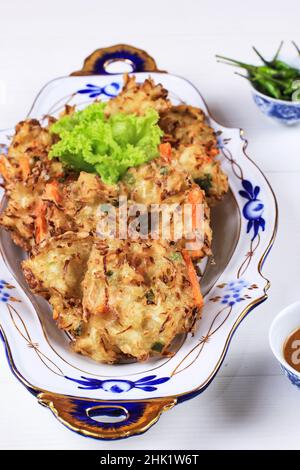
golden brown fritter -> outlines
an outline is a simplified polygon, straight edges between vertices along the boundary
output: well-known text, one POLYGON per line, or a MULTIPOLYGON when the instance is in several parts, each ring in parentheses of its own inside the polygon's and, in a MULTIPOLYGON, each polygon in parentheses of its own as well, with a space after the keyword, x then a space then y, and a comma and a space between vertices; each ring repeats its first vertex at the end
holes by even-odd
MULTIPOLYGON (((0 218, 0 224, 11 231, 15 243, 28 250, 37 243, 35 238, 37 211, 41 204, 48 185, 51 181, 56 181, 65 175, 62 164, 56 160, 49 160, 48 155, 53 139, 47 128, 43 128, 38 121, 33 119, 17 124, 15 134, 9 147, 7 156, 0 156, 0 168, 4 180, 4 184, 8 201, 7 207, 0 218)), ((46 202, 46 196, 44 210, 46 218, 50 221, 51 217, 50 212, 58 212, 57 208, 50 208, 51 204, 46 202)), ((49 234, 53 232, 49 223, 49 234)), ((63 225, 58 219, 58 226, 63 225)), ((62 211, 60 219, 64 218, 62 211)), ((68 225, 65 229, 71 229, 68 225)))
POLYGON ((165 132, 164 140, 170 142, 175 149, 173 154, 180 164, 192 177, 195 181, 205 192, 211 205, 221 198, 228 190, 228 180, 221 168, 220 163, 216 157, 218 153, 216 136, 213 130, 206 122, 206 117, 201 109, 190 106, 181 105, 174 106, 169 110, 161 114, 160 126, 165 132))
POLYGON ((43 177, 39 177, 34 183, 30 178, 25 182, 16 182, 7 193, 8 197, 8 203, 6 209, 0 217, 0 224, 11 231, 14 242, 27 251, 46 238, 63 233, 69 230, 75 230, 76 226, 73 220, 65 210, 63 203, 63 185, 55 181, 46 182, 43 177))
MULTIPOLYGON (((190 255, 194 258, 200 259, 211 254, 212 231, 210 225, 210 211, 206 201, 204 192, 195 184, 190 176, 175 159, 167 163, 162 159, 156 159, 149 163, 130 169, 123 178, 120 184, 120 194, 127 196, 130 203, 144 204, 150 206, 155 204, 173 206, 172 211, 175 213, 186 204, 191 204, 196 201, 190 201, 190 197, 195 190, 197 193, 197 203, 203 206, 203 224, 198 228, 202 231, 203 243, 199 245, 198 249, 190 252, 190 255)), ((184 248, 187 241, 188 232, 184 230, 182 239, 178 240, 178 246, 184 248)), ((171 220, 170 236, 170 240, 177 240, 175 232, 174 221, 174 216, 171 220)), ((161 218, 158 233, 159 238, 162 238, 161 218)), ((155 207, 153 208, 149 207, 148 211, 152 213, 156 211, 155 207)))
POLYGON ((62 235, 45 240, 33 249, 30 257, 22 263, 23 271, 28 284, 32 291, 48 299, 53 308, 53 317, 57 322, 59 327, 67 330, 74 331, 80 326, 82 319, 82 294, 81 283, 85 275, 88 259, 90 255, 93 239, 89 234, 84 232, 79 233, 67 232, 62 235))
POLYGON ((84 172, 81 172, 77 180, 74 181, 70 184, 65 186, 63 195, 64 201, 63 206, 65 211, 73 221, 77 230, 81 231, 81 230, 93 232, 96 231, 98 219, 97 214, 99 206, 102 203, 112 204, 114 206, 118 204, 119 186, 117 185, 110 185, 103 183, 98 175, 84 172))
POLYGON ((214 205, 219 200, 221 200, 224 195, 228 190, 228 179, 226 174, 222 170, 219 161, 215 158, 207 156, 203 150, 203 147, 197 144, 193 144, 188 146, 180 146, 178 150, 175 153, 175 157, 181 166, 191 175, 194 180, 205 192, 209 205, 214 205))
POLYGON ((29 177, 33 181, 43 175, 47 179, 52 176, 55 177, 63 173, 62 164, 57 161, 51 161, 47 158, 51 146, 54 142, 53 137, 50 133, 47 128, 43 128, 37 120, 31 119, 32 120, 23 121, 18 124, 15 129, 15 134, 9 147, 7 156, 3 155, 0 156, 0 165, 1 173, 4 179, 4 183, 10 190, 10 185, 17 181, 26 182, 29 177))
POLYGON ((97 344, 102 343, 104 349, 111 354, 110 362, 116 362, 122 357, 129 357, 139 360, 147 360, 150 356, 169 354, 170 345, 177 335, 191 330, 200 313, 195 304, 185 263, 180 252, 168 244, 157 241, 146 242, 140 241, 99 241, 94 243, 83 284, 83 310, 87 321, 83 324, 81 334, 72 345, 74 350, 97 360, 106 360, 97 344))
POLYGON ((206 122, 206 117, 202 110, 193 106, 183 105, 179 105, 177 106, 173 106, 168 110, 161 113, 159 125, 165 133, 164 139, 168 141, 176 148, 180 145, 200 144, 205 148, 207 155, 211 150, 215 156, 215 152, 217 141, 214 131, 206 122))
POLYGON ((112 115, 121 112, 126 114, 133 113, 138 115, 142 115, 150 108, 154 108, 159 113, 164 112, 171 107, 171 102, 167 99, 168 92, 159 83, 157 86, 151 78, 146 79, 143 83, 136 83, 136 77, 132 75, 130 76, 126 74, 124 77, 124 84, 122 90, 118 96, 108 101, 105 111, 106 115, 112 115))
POLYGON ((180 251, 166 242, 156 241, 147 242, 143 241, 121 240, 100 241, 83 232, 78 234, 68 232, 63 235, 46 240, 33 250, 30 258, 21 264, 27 281, 32 291, 47 298, 53 308, 53 316, 59 327, 70 332, 73 338, 72 346, 74 350, 99 361, 116 362, 128 357, 139 360, 146 360, 150 356, 169 354, 170 345, 177 335, 191 330, 200 314, 200 310, 195 303, 186 265, 180 251))
POLYGON ((127 196, 129 200, 137 203, 148 204, 159 204, 166 201, 170 196, 179 195, 191 187, 193 183, 189 175, 174 161, 167 163, 160 159, 155 159, 148 163, 135 167, 129 169, 120 182, 120 193, 127 196))

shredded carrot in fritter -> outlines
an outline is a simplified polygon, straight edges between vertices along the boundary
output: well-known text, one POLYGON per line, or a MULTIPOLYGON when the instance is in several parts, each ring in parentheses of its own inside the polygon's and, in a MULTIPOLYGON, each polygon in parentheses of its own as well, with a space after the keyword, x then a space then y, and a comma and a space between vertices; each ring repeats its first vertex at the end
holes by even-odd
POLYGON ((37 206, 35 210, 36 219, 35 222, 35 238, 37 243, 40 243, 46 237, 47 233, 46 209, 46 206, 44 202, 40 201, 37 206))
POLYGON ((172 148, 170 144, 170 143, 166 142, 168 143, 163 143, 159 145, 159 149, 161 158, 168 163, 171 162, 172 154, 172 148))
POLYGON ((30 173, 30 166, 28 157, 24 156, 23 156, 19 158, 19 163, 21 170, 23 179, 26 179, 30 173))
POLYGON ((208 152, 209 157, 213 157, 212 158, 218 155, 219 154, 219 150, 215 147, 214 147, 208 151, 208 152))
POLYGON ((201 189, 199 188, 193 188, 188 195, 188 201, 192 206, 192 227, 194 230, 197 226, 197 204, 201 204, 203 201, 203 194, 201 189))
POLYGON ((55 202, 57 204, 59 204, 61 201, 62 200, 61 195, 59 191, 59 186, 57 181, 52 181, 54 182, 47 183, 45 187, 45 192, 44 190, 43 198, 48 199, 55 202))
POLYGON ((192 288, 195 302, 195 305, 200 308, 203 306, 203 298, 197 276, 192 260, 189 254, 186 250, 182 250, 182 254, 187 267, 189 279, 191 283, 192 288))

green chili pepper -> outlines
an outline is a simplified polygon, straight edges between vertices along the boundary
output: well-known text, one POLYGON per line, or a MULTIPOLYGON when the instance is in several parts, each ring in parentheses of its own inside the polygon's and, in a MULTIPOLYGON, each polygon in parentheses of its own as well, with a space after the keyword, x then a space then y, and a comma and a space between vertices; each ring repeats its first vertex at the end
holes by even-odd
POLYGON ((275 62, 277 61, 278 57, 283 45, 283 41, 282 40, 272 60, 271 61, 267 61, 256 48, 257 47, 253 46, 253 49, 255 52, 257 54, 264 64, 270 67, 273 67, 275 62))
POLYGON ((298 76, 299 76, 299 70, 290 66, 286 63, 280 60, 276 60, 278 61, 275 61, 274 66, 282 75, 284 72, 288 79, 289 78, 294 78, 298 76))
POLYGON ((266 67, 260 67, 260 68, 262 72, 274 77, 275 78, 284 79, 295 78, 299 75, 299 71, 288 66, 288 68, 274 69, 266 67))
POLYGON ((300 72, 298 70, 291 67, 281 61, 276 61, 276 63, 282 63, 281 68, 273 68, 269 65, 259 66, 253 66, 253 65, 231 59, 223 56, 218 55, 215 57, 221 58, 227 61, 226 64, 235 66, 243 68, 252 73, 261 72, 269 76, 273 76, 279 78, 285 79, 286 78, 297 78, 300 72))
POLYGON ((275 84, 270 81, 267 80, 262 77, 258 77, 253 79, 253 81, 257 83, 264 91, 264 93, 268 95, 277 99, 280 99, 281 97, 281 93, 279 88, 275 84))
POLYGON ((274 77, 268 77, 268 80, 273 83, 277 85, 281 90, 282 94, 286 96, 290 96, 293 92, 294 88, 295 79, 290 78, 290 79, 281 80, 274 77))
POLYGON ((292 101, 300 101, 300 80, 297 80, 293 82, 292 89, 292 101))
MULTIPOLYGON (((281 42, 272 60, 268 61, 262 56, 258 50, 254 47, 253 48, 262 61, 264 65, 258 66, 252 65, 223 56, 217 55, 216 57, 224 60, 226 64, 242 68, 247 71, 247 76, 238 74, 252 82, 253 86, 263 93, 274 98, 286 100, 291 100, 294 92, 294 86, 295 81, 300 79, 300 70, 297 69, 278 59, 283 43, 281 42)), ((300 55, 300 50, 294 42, 293 43, 300 55)))
MULTIPOLYGON (((253 45, 253 49, 255 52, 263 62, 265 65, 271 68, 276 72, 276 71, 280 74, 281 78, 296 78, 299 74, 299 70, 278 59, 279 54, 281 50, 283 43, 283 41, 281 41, 280 45, 276 53, 271 61, 267 61, 253 45)), ((294 42, 294 44, 297 48, 296 44, 294 42)))
POLYGON ((241 74, 237 73, 236 74, 244 78, 253 83, 253 85, 257 88, 263 93, 269 96, 279 99, 281 98, 281 93, 279 88, 269 80, 268 80, 263 77, 258 75, 254 76, 245 76, 241 74))
POLYGON ((224 62, 228 65, 239 66, 237 67, 243 68, 249 71, 250 72, 255 72, 257 68, 256 66, 235 60, 224 56, 218 55, 216 55, 217 58, 222 59, 229 62, 224 62))

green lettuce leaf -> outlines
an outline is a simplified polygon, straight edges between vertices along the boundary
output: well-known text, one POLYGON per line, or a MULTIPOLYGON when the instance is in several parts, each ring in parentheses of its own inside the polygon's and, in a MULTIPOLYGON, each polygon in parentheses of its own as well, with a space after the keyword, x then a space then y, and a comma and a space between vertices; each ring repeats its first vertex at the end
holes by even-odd
POLYGON ((108 118, 105 117, 105 103, 94 103, 86 108, 71 115, 62 117, 51 126, 50 131, 59 136, 60 140, 51 147, 49 158, 59 158, 62 163, 78 171, 97 172, 105 183, 114 184, 122 177, 129 167, 138 166, 158 156, 158 147, 163 133, 158 125, 159 115, 154 109, 149 109, 144 116, 137 116, 133 114, 127 114, 119 113, 108 118))

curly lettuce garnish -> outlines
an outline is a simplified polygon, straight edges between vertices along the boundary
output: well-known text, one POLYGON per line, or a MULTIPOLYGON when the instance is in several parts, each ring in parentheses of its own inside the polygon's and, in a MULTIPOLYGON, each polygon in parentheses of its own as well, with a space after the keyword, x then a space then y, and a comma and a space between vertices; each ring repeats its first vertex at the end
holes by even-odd
POLYGON ((94 103, 83 110, 61 118, 51 126, 50 131, 59 136, 60 140, 52 146, 48 158, 58 158, 64 164, 76 170, 97 173, 105 183, 114 184, 120 179, 129 168, 140 165, 158 156, 158 147, 163 133, 158 125, 159 115, 153 108, 149 109, 144 116, 137 116, 133 114, 127 114, 119 113, 107 118, 105 114, 105 103, 94 103))

